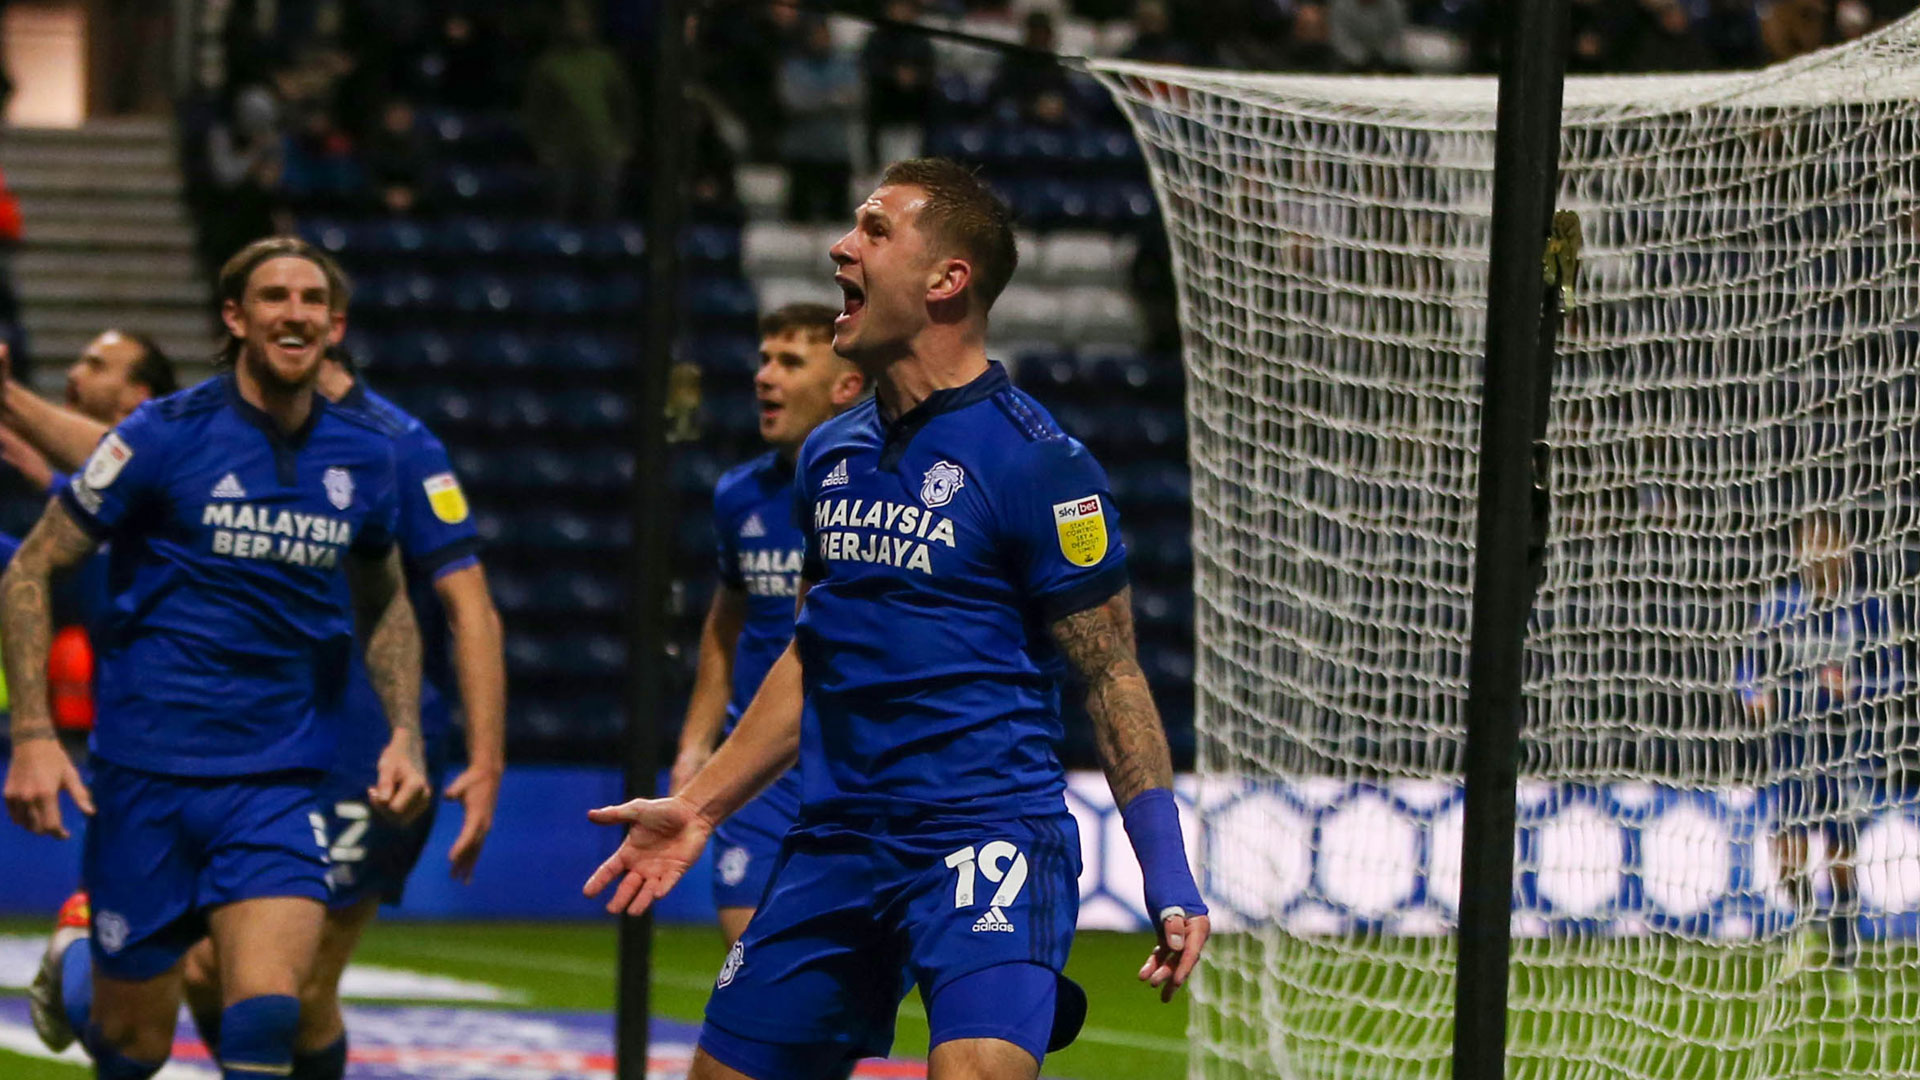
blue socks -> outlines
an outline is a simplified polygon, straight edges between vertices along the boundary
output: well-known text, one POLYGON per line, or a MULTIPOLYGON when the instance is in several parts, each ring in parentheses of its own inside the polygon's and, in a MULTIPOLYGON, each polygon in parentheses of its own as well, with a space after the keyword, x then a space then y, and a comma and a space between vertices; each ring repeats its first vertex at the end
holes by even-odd
POLYGON ((224 1080, 260 1080, 264 1077, 285 1077, 291 1074, 293 1062, 293 1042, 299 1018, 299 1001, 292 995, 264 995, 238 1001, 224 1008, 220 1025, 220 1045, 217 1052, 224 1080))
POLYGON ((316 1051, 294 1054, 291 1080, 343 1080, 348 1058, 347 1037, 343 1034, 340 1038, 326 1047, 316 1051))
POLYGON ((83 938, 67 946, 60 959, 62 1006, 72 1031, 83 1036, 89 1031, 92 990, 92 964, 90 943, 83 938))

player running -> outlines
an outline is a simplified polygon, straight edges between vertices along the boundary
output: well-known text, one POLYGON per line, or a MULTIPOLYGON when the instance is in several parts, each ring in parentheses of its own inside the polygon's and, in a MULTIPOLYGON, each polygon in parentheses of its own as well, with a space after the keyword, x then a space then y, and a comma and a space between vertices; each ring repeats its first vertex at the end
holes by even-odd
MULTIPOLYGON (((315 389, 343 408, 366 411, 395 432, 400 511, 398 539, 424 644, 421 715, 429 777, 438 792, 448 768, 453 736, 450 696, 457 684, 466 716, 467 766, 445 789, 446 798, 464 804, 464 824, 449 853, 453 876, 468 881, 490 828, 504 763, 505 676, 499 616, 492 603, 466 501, 442 444, 420 422, 368 388, 344 353, 330 348, 315 389)), ((333 1080, 344 1074, 348 1046, 339 999, 339 980, 362 934, 382 903, 397 904, 433 825, 432 802, 422 816, 404 824, 372 811, 364 796, 374 777, 386 722, 363 667, 354 665, 338 759, 321 788, 320 803, 330 841, 332 898, 313 971, 301 995, 302 1009, 293 1074, 298 1080, 333 1080)), ((64 911, 34 996, 36 1027, 52 1049, 63 1049, 86 1024, 89 953, 65 947, 85 934, 85 899, 77 896, 64 911)), ((207 1044, 217 1046, 220 1009, 215 952, 210 939, 190 951, 185 971, 188 1003, 207 1044)), ((350 284, 330 258, 317 256, 333 290, 331 343, 343 336, 350 284)), ((68 419, 56 430, 86 434, 68 419)))
POLYGON ((1070 1042, 1084 1016, 1085 997, 1062 974, 1077 918, 1078 837, 1055 748, 1062 734, 1054 673, 1060 656, 1082 677, 1107 776, 1143 869, 1147 906, 1162 939, 1139 974, 1168 1001, 1198 962, 1210 925, 1184 856, 1167 743, 1135 653, 1124 553, 1103 469, 985 354, 989 308, 1013 272, 1017 257, 1007 209, 971 173, 949 161, 922 159, 893 164, 832 252, 846 299, 833 344, 874 382, 877 398, 823 424, 804 444, 795 470, 796 512, 806 545, 797 630, 730 738, 678 794, 590 811, 591 821, 630 825, 623 843, 585 883, 590 896, 617 882, 608 910, 637 913, 673 886, 717 825, 800 757, 803 807, 760 908, 720 970, 690 1075, 696 1080, 797 1080, 830 1075, 854 1058, 886 1052, 909 975, 928 1009, 934 1079, 1036 1077, 1042 1055, 1070 1042))
POLYGON ((223 1004, 217 1053, 228 1077, 290 1074, 300 989, 313 962, 328 899, 326 840, 314 800, 317 781, 331 765, 355 622, 391 731, 368 794, 373 804, 403 819, 419 812, 428 796, 418 716, 420 645, 393 541, 397 512, 392 432, 364 414, 332 406, 313 392, 329 330, 330 280, 317 254, 295 240, 246 248, 223 268, 218 283, 233 369, 186 392, 142 406, 105 438, 30 534, 0 584, 0 625, 15 708, 6 801, 13 820, 39 833, 65 837, 57 796, 65 790, 94 818, 83 852, 83 877, 93 890, 91 1020, 81 1034, 103 1078, 145 1078, 170 1055, 186 949, 209 931, 218 946, 223 1004), (55 741, 46 715, 47 579, 110 538, 114 593, 99 645, 92 795, 55 741))
MULTIPOLYGON (((761 319, 760 365, 753 384, 760 407, 759 431, 772 450, 722 476, 714 491, 714 512, 719 580, 704 624, 696 676, 672 773, 671 790, 679 791, 711 757, 722 732, 731 732, 768 670, 792 638, 803 541, 793 518, 793 468, 802 443, 820 423, 853 405, 865 391, 861 371, 832 351, 835 309, 819 304, 790 304, 761 319)), ((738 940, 768 882, 782 839, 795 822, 800 806, 799 776, 791 770, 720 825, 715 834, 716 858, 713 896, 727 946, 738 940)))
POLYGON ((1879 707, 1905 686, 1900 654, 1893 642, 1889 604, 1861 589, 1840 515, 1822 511, 1803 519, 1794 535, 1800 569, 1755 608, 1756 643, 1739 670, 1741 697, 1750 717, 1769 731, 1770 772, 1778 779, 1779 827, 1773 841, 1775 856, 1800 924, 1789 952, 1789 969, 1804 968, 1814 945, 1813 924, 1824 920, 1830 965, 1842 974, 1841 993, 1850 992, 1858 953, 1858 891, 1853 861, 1871 783, 1879 707), (1818 826, 1830 860, 1832 907, 1819 910, 1809 867, 1809 834, 1818 826))

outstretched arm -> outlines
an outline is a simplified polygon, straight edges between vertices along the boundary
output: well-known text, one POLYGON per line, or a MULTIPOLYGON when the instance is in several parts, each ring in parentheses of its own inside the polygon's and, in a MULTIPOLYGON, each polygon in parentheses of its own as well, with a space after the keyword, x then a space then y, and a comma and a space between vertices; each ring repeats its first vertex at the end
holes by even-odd
MULTIPOLYGON (((641 799, 588 811, 589 821, 630 826, 624 842, 589 878, 583 892, 594 897, 618 879, 619 883, 606 909, 612 913, 642 914, 654 899, 666 894, 698 857, 715 825, 778 779, 797 759, 803 698, 802 670, 796 647, 791 642, 774 664, 732 734, 684 789, 663 799, 641 799)), ((803 604, 807 586, 803 581, 800 596, 803 604)))
POLYGON ((423 811, 430 794, 426 775, 419 714, 422 649, 417 624, 405 590, 398 546, 379 558, 353 557, 348 567, 357 636, 362 643, 368 675, 386 713, 393 735, 379 759, 377 784, 368 793, 376 807, 405 821, 423 811))
POLYGON ((492 600, 483 567, 477 564, 444 574, 435 582, 436 592, 445 608, 451 636, 453 657, 466 723, 467 767, 446 787, 445 798, 462 803, 464 814, 462 829, 449 852, 453 876, 469 882, 492 821, 504 768, 506 688, 502 621, 492 600))
POLYGON ((10 357, 4 346, 0 346, 0 412, 8 426, 21 435, 59 471, 73 471, 80 466, 109 429, 107 425, 42 398, 11 377, 10 357))
POLYGON ((1211 926, 1187 862, 1172 787, 1171 758, 1161 721, 1136 655, 1130 588, 1125 588, 1099 604, 1056 621, 1050 630, 1060 650, 1087 684, 1086 708, 1094 725, 1096 744, 1114 798, 1142 867, 1148 913, 1162 939, 1139 974, 1168 1001, 1189 977, 1201 954, 1211 926))
POLYGON ((62 820, 57 796, 64 789, 87 815, 93 812, 90 796, 57 738, 52 722, 47 677, 47 660, 52 636, 50 582, 54 572, 77 565, 97 547, 58 500, 52 500, 0 580, 0 646, 12 699, 11 756, 3 793, 11 819, 33 832, 65 839, 68 834, 62 820))

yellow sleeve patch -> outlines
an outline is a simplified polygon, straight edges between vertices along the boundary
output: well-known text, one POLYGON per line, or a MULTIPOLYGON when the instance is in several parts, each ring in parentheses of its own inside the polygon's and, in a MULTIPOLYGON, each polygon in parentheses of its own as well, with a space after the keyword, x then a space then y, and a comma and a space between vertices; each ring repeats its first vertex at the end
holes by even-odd
POLYGON ((469 514, 468 503, 456 477, 449 472, 434 475, 425 479, 423 484, 429 503, 437 518, 448 525, 458 524, 466 520, 469 514))
POLYGON ((1075 566, 1089 567, 1101 562, 1108 550, 1108 533, 1102 504, 1098 494, 1057 504, 1052 507, 1060 549, 1067 561, 1075 566))

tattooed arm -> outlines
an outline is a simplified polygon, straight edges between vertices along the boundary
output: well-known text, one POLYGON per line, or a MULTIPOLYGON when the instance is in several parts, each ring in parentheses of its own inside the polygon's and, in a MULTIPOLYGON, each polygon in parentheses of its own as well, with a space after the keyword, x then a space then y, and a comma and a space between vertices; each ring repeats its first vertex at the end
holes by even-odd
POLYGON ((86 814, 94 812, 90 796, 58 740, 52 721, 47 676, 47 660, 52 635, 50 585, 53 572, 79 564, 97 547, 58 500, 53 500, 21 546, 0 582, 0 645, 12 701, 12 754, 3 792, 9 815, 16 823, 36 833, 65 839, 67 835, 57 797, 65 789, 86 814))
POLYGON ((1086 707, 1094 726, 1096 743, 1111 790, 1142 868, 1147 910, 1161 939, 1137 975, 1158 990, 1164 1003, 1185 983, 1198 961, 1210 931, 1210 922, 1187 863, 1172 786, 1171 758, 1161 721, 1136 655, 1130 588, 1124 588, 1102 603, 1056 621, 1050 629, 1060 650, 1088 685, 1086 707))
POLYGON ((1062 653, 1087 684, 1086 708, 1093 722, 1097 748, 1117 807, 1124 807, 1150 788, 1171 789, 1173 777, 1170 753, 1158 712, 1136 657, 1130 586, 1100 604, 1057 621, 1050 629, 1062 653))
POLYGON ((419 711, 422 647, 415 617, 406 594, 398 547, 379 558, 354 557, 348 566, 358 640, 362 642, 368 675, 386 713, 393 737, 379 759, 377 783, 368 793, 376 808, 407 821, 424 809, 431 794, 425 768, 419 711))

